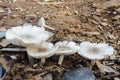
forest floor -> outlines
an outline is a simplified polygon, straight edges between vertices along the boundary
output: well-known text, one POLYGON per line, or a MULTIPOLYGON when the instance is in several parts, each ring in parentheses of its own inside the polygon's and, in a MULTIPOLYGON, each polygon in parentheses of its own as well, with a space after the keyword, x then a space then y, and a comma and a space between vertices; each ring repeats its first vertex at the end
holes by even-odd
MULTIPOLYGON (((10 28, 10 27, 22 25, 25 23, 30 23, 37 26, 38 24, 38 20, 42 17, 44 17, 46 21, 46 24, 56 29, 54 30, 56 31, 50 31, 56 34, 49 40, 49 41, 53 43, 60 41, 66 40, 71 41, 75 41, 76 43, 80 43, 84 41, 97 42, 104 42, 114 47, 115 51, 115 54, 109 58, 102 60, 101 61, 102 64, 106 65, 111 68, 118 72, 120 72, 120 0, 0 0, 0 31, 4 31, 10 28)), ((86 59, 82 57, 77 54, 66 56, 62 65, 62 66, 57 65, 58 56, 54 56, 48 59, 45 65, 40 65, 39 60, 35 60, 35 64, 34 66, 30 66, 27 59, 26 54, 25 52, 13 53, 15 52, 6 53, 8 52, 1 52, 0 55, 1 63, 5 64, 6 63, 9 68, 7 75, 5 76, 5 80, 42 80, 42 77, 46 74, 50 73, 54 76, 54 80, 62 80, 60 76, 64 71, 69 70, 70 70, 81 67, 81 66, 86 67, 92 71, 95 75, 97 79, 98 80, 120 80, 120 75, 116 75, 116 73, 112 72, 106 72, 106 74, 102 74, 99 69, 95 66, 88 66, 91 65, 91 60, 86 59), (9 61, 4 60, 5 58, 9 56, 14 56, 12 55, 16 56, 17 59, 13 60, 7 60, 9 61)), ((7 47, 11 47, 11 46, 10 44, 9 46, 4 46, 7 47)), ((5 39, 1 39, 2 42, 5 39)), ((15 46, 12 45, 12 47, 17 47, 15 46)), ((1 45, 1 49, 3 48, 1 45)))

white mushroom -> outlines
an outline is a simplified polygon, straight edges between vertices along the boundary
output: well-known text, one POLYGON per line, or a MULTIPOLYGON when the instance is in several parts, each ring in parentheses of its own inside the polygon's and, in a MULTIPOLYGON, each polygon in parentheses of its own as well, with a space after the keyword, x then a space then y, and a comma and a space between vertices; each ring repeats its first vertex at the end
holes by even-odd
POLYGON ((99 68, 100 63, 99 60, 106 58, 110 56, 114 53, 114 49, 110 46, 107 45, 109 44, 101 43, 96 44, 98 43, 83 42, 80 44, 80 50, 78 52, 80 55, 88 59, 93 60, 95 61, 99 69, 100 67, 99 68))
POLYGON ((53 47, 55 46, 51 43, 47 42, 42 42, 44 43, 41 43, 39 47, 34 47, 30 46, 32 47, 27 47, 27 51, 30 56, 37 59, 41 58, 41 63, 43 63, 44 65, 45 61, 45 58, 49 57, 53 55, 54 55, 54 54, 57 49, 57 47, 53 47))
POLYGON ((44 30, 46 29, 35 26, 30 25, 26 26, 22 26, 12 27, 10 30, 9 28, 7 32, 6 33, 6 39, 11 43, 17 45, 26 47, 26 46, 40 43, 47 40, 49 38, 53 35, 51 32, 46 31, 44 30))
MULTIPOLYGON (((7 36, 5 36, 7 40, 11 43, 15 45, 23 46, 24 47, 35 46, 39 46, 40 44, 40 43, 44 42, 50 38, 53 34, 52 33, 47 31, 43 28, 37 27, 38 26, 33 26, 30 24, 26 24, 22 26, 12 27, 12 28, 7 30, 6 35, 7 36)), ((33 62, 32 58, 28 55, 28 57, 31 64, 33 62)))
POLYGON ((96 44, 98 43, 83 42, 80 44, 80 50, 78 52, 80 55, 86 58, 94 60, 100 60, 106 58, 110 56, 114 53, 114 49, 110 46, 107 45, 109 44, 102 43, 96 44))
POLYGON ((39 20, 38 25, 43 28, 45 27, 51 29, 51 30, 55 30, 55 29, 47 25, 46 26, 45 20, 42 16, 39 20))
POLYGON ((54 45, 59 48, 57 49, 56 53, 57 55, 61 55, 60 56, 58 63, 60 65, 61 65, 64 58, 64 55, 68 55, 76 53, 79 48, 80 47, 75 44, 77 43, 70 41, 72 42, 65 41, 61 42, 61 41, 58 42, 54 45))

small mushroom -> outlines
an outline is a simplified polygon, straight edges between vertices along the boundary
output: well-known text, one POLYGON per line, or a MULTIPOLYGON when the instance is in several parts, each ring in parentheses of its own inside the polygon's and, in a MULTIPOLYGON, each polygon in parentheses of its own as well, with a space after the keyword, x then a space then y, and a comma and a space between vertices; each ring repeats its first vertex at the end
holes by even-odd
POLYGON ((54 54, 57 49, 57 47, 55 47, 52 43, 46 42, 44 42, 39 45, 41 46, 31 47, 33 46, 27 47, 27 52, 29 55, 30 56, 37 59, 41 58, 41 63, 44 64, 45 63, 45 59, 53 55, 54 55, 54 54))
MULTIPOLYGON (((87 42, 83 42, 80 44, 80 48, 78 52, 80 55, 88 59, 93 60, 95 61, 99 69, 103 69, 102 68, 101 66, 101 68, 98 66, 102 65, 99 60, 101 60, 110 56, 113 55, 114 51, 114 49, 110 46, 108 44, 102 43, 93 43, 87 42)), ((104 72, 105 71, 101 70, 102 72, 103 74, 104 72)))
POLYGON ((51 29, 51 30, 55 30, 55 29, 47 25, 46 24, 45 20, 42 16, 39 20, 38 25, 43 28, 45 27, 51 29))
MULTIPOLYGON (((47 31, 43 28, 37 27, 38 26, 33 26, 30 24, 25 24, 22 26, 12 27, 12 28, 7 30, 6 35, 7 36, 5 36, 7 40, 11 43, 15 45, 23 46, 24 47, 35 46, 39 46, 40 44, 40 43, 44 42, 50 38, 53 34, 52 33, 47 31)), ((30 63, 34 63, 30 61, 33 61, 31 57, 28 55, 29 61, 30 63)))
POLYGON ((70 41, 72 42, 65 41, 61 42, 61 41, 58 42, 54 45, 59 48, 57 49, 56 53, 55 51, 56 55, 60 55, 60 57, 58 63, 60 66, 62 63, 65 55, 68 55, 76 53, 79 48, 80 47, 75 44, 77 43, 70 41))

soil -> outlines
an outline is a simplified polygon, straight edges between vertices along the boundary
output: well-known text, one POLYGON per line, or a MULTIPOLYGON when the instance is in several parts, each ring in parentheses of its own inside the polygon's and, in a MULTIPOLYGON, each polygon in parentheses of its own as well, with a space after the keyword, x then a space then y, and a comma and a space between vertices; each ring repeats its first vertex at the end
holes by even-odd
MULTIPOLYGON (((84 41, 97 42, 104 42, 109 44, 114 47, 115 51, 115 54, 109 58, 106 59, 101 61, 102 64, 107 65, 119 72, 120 72, 120 1, 118 0, 47 0, 1 0, 0 3, 0 28, 3 29, 9 29, 10 27, 22 25, 25 23, 30 23, 34 25, 38 26, 38 20, 42 17, 44 17, 46 21, 46 24, 56 29, 54 31, 50 30, 48 30, 56 34, 50 39, 48 40, 53 43, 54 43, 58 41, 62 41, 66 40, 71 41, 75 41, 76 43, 80 43, 84 41)), ((6 79, 4 80, 38 80, 33 76, 43 73, 47 71, 47 73, 52 73, 54 77, 54 80, 62 80, 61 75, 64 71, 73 69, 81 67, 86 67, 92 70, 92 71, 95 75, 97 79, 98 80, 120 80, 120 75, 116 75, 112 73, 110 73, 102 74, 94 64, 94 66, 90 66, 92 61, 86 59, 82 57, 77 54, 66 56, 62 65, 62 66, 57 65, 57 61, 59 57, 60 56, 54 56, 50 58, 48 58, 46 63, 47 64, 43 65, 38 62, 40 62, 39 60, 35 60, 35 67, 29 65, 26 53, 21 52, 18 54, 19 53, 15 53, 11 52, 13 53, 1 53, 1 58, 6 56, 15 55, 17 58, 17 60, 8 60, 8 65, 10 65, 10 69, 5 77, 6 79)), ((10 47, 12 46, 8 46, 6 47, 10 47)))

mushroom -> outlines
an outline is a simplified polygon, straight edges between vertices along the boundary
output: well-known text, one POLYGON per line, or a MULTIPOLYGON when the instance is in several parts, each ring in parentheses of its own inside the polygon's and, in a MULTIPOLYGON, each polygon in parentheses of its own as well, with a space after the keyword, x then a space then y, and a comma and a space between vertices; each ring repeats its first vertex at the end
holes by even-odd
POLYGON ((103 70, 101 65, 102 65, 99 60, 101 60, 110 56, 113 55, 114 51, 114 49, 110 46, 108 44, 102 43, 93 43, 87 42, 83 42, 80 44, 80 48, 78 52, 80 55, 88 59, 93 60, 97 63, 96 64, 103 74, 105 73, 103 70))
MULTIPOLYGON (((12 27, 12 28, 7 30, 6 35, 7 36, 5 36, 7 40, 11 43, 15 45, 24 46, 22 47, 36 46, 40 45, 40 43, 44 42, 50 38, 53 34, 52 33, 47 31, 43 28, 37 27, 38 26, 33 26, 30 24, 26 24, 22 26, 12 27)), ((28 55, 29 61, 30 63, 34 63, 33 62, 32 58, 28 55)))
POLYGON ((25 25, 21 26, 13 27, 12 28, 7 30, 6 34, 6 38, 9 42, 13 44, 22 46, 26 47, 27 45, 31 45, 40 43, 47 40, 48 39, 53 35, 51 32, 46 31, 44 30, 46 29, 42 28, 36 26, 28 25, 25 26, 25 25))
POLYGON ((56 55, 60 55, 60 57, 58 63, 60 66, 62 63, 65 55, 68 55, 76 53, 79 48, 80 47, 75 44, 77 43, 70 41, 72 42, 65 41, 61 42, 61 41, 58 42, 54 45, 59 48, 57 49, 56 53, 55 51, 56 55))
POLYGON ((42 16, 39 20, 38 25, 43 28, 45 27, 51 29, 51 30, 55 30, 55 29, 47 25, 46 24, 45 20, 42 16))
POLYGON ((46 42, 44 42, 39 45, 41 46, 32 47, 34 46, 27 47, 27 53, 32 57, 37 59, 41 58, 41 63, 44 64, 45 62, 45 58, 47 58, 53 55, 54 55, 54 54, 57 49, 57 47, 55 47, 52 43, 46 42))

